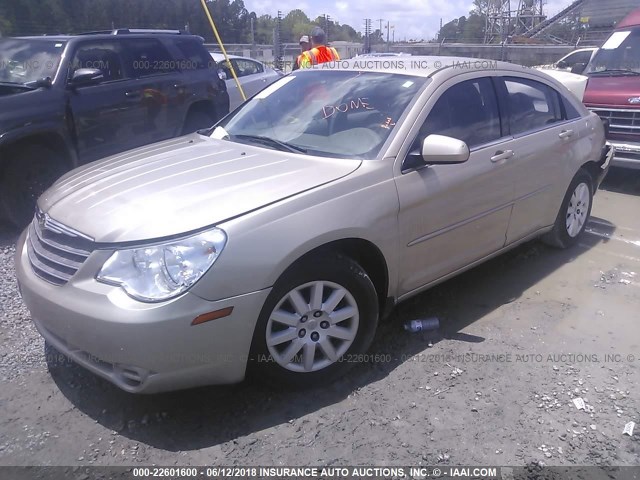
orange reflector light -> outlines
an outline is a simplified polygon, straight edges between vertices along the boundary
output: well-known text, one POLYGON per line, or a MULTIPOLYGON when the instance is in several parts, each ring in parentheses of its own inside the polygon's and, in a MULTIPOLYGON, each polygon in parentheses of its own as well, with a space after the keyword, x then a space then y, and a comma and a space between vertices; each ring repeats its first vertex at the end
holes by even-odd
POLYGON ((192 326, 201 324, 210 321, 225 317, 230 315, 235 307, 231 306, 226 308, 211 312, 200 315, 194 319, 191 323, 192 326))

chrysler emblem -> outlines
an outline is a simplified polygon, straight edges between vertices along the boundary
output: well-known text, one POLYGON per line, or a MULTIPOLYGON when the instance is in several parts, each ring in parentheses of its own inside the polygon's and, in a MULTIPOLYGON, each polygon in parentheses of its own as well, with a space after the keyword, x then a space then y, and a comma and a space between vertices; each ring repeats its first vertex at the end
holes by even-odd
POLYGON ((632 98, 628 98, 628 103, 631 104, 640 104, 640 97, 630 97, 632 98))
POLYGON ((39 211, 38 211, 36 215, 37 220, 39 226, 41 230, 47 230, 53 232, 57 234, 66 235, 70 237, 79 237, 93 242, 94 239, 78 231, 66 226, 59 222, 51 218, 49 214, 39 211))

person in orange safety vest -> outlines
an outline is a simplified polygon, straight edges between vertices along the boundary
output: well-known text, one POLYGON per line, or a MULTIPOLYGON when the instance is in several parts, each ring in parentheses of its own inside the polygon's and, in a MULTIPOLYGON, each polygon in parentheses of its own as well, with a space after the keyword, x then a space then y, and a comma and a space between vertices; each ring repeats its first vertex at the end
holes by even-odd
MULTIPOLYGON (((300 38, 299 42, 301 51, 301 53, 303 53, 311 49, 311 45, 309 37, 310 36, 304 35, 300 38)), ((292 70, 294 71, 300 68, 299 62, 301 58, 302 55, 298 55, 294 63, 292 70)))
POLYGON ((339 55, 335 48, 326 46, 326 33, 319 27, 315 27, 311 34, 311 43, 312 47, 309 51, 304 52, 298 57, 297 62, 300 68, 308 68, 323 63, 336 61, 340 60, 339 55))

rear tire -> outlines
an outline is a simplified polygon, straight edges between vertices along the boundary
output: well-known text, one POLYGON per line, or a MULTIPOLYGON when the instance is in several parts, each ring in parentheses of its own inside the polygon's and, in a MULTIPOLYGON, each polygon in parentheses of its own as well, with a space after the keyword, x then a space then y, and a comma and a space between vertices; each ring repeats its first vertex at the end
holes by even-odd
POLYGON ((251 350, 250 373, 263 382, 295 388, 317 386, 328 383, 345 373, 357 359, 357 354, 365 353, 373 340, 378 321, 378 298, 372 281, 360 265, 351 259, 331 253, 329 257, 315 257, 292 267, 278 280, 263 306, 254 333, 251 350))
POLYGON ((593 179, 586 170, 580 169, 573 179, 566 193, 552 231, 547 234, 542 238, 544 242, 554 247, 566 249, 576 244, 584 232, 588 220, 590 216, 593 200, 593 179))
POLYGON ((64 159, 59 153, 39 145, 25 145, 13 147, 2 156, 6 162, 2 178, 2 188, 0 194, 0 204, 3 209, 4 217, 17 227, 22 228, 28 224, 33 217, 37 200, 44 191, 48 188, 62 175, 67 171, 64 159))

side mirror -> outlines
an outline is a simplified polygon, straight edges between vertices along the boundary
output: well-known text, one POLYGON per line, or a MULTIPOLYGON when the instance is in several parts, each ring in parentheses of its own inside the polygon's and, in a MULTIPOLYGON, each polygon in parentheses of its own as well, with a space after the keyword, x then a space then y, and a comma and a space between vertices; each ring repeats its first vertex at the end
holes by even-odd
POLYGON ((585 63, 576 63, 571 69, 571 73, 578 74, 582 74, 588 65, 585 63))
POLYGON ((470 156, 469 149, 465 142, 451 137, 433 134, 426 137, 423 142, 421 152, 411 151, 403 163, 402 171, 417 170, 430 165, 438 165, 457 164, 466 162, 470 156))
POLYGON ((70 85, 75 87, 82 86, 94 85, 100 83, 104 78, 103 72, 99 69, 89 68, 81 68, 74 71, 73 75, 70 81, 70 85))
POLYGON ((565 60, 561 60, 556 63, 556 68, 561 69, 569 68, 567 67, 569 66, 565 60))

